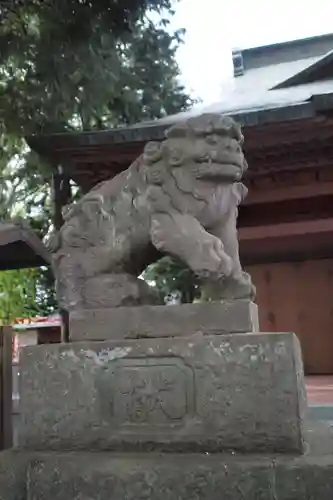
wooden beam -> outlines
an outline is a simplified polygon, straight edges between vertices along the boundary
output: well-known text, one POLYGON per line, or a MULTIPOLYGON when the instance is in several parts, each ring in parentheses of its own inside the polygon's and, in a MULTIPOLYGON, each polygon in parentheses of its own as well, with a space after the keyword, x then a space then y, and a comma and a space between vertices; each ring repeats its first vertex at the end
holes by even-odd
POLYGON ((249 265, 258 265, 266 263, 313 260, 331 258, 333 257, 333 249, 332 245, 333 235, 333 218, 306 221, 275 224, 271 224, 264 226, 246 227, 239 229, 240 251, 241 261, 245 267, 249 265))
MULTIPOLYGON (((285 223, 261 226, 247 227, 240 228, 238 232, 240 242, 254 240, 262 240, 274 238, 280 238, 294 236, 301 236, 306 235, 310 238, 322 233, 333 233, 333 218, 329 218, 325 219, 297 222, 285 223)), ((333 252, 333 246, 332 248, 332 254, 333 252)))
POLYGON ((333 182, 318 182, 320 181, 307 184, 295 186, 284 186, 273 188, 274 189, 267 188, 267 190, 251 188, 248 195, 243 204, 243 205, 266 204, 274 202, 293 200, 298 199, 313 198, 321 196, 333 195, 333 182))

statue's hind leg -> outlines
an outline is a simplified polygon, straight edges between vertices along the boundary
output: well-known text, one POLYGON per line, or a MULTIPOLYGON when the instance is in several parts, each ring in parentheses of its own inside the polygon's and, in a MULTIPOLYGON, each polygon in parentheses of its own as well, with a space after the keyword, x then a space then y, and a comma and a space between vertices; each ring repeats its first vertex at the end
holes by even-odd
POLYGON ((107 272, 111 268, 110 257, 105 247, 91 247, 86 250, 72 250, 65 253, 58 253, 54 258, 54 268, 56 279, 57 292, 60 308, 67 310, 111 308, 122 306, 131 306, 156 303, 157 299, 152 289, 142 280, 120 268, 113 272, 107 272))
POLYGON ((82 252, 61 252, 56 253, 53 257, 53 268, 56 284, 56 292, 59 306, 62 310, 69 311, 75 309, 79 309, 83 307, 83 287, 86 280, 86 272, 83 266, 82 260, 80 257, 82 252))

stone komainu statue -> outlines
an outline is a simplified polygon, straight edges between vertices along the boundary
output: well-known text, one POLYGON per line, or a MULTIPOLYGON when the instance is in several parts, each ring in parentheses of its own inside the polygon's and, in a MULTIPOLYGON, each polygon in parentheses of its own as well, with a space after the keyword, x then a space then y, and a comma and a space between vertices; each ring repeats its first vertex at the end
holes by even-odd
POLYGON ((99 184, 78 202, 65 208, 63 228, 52 238, 53 265, 56 278, 59 304, 64 309, 115 307, 123 305, 136 305, 154 302, 151 288, 137 278, 146 266, 165 254, 178 258, 198 276, 202 283, 203 299, 210 300, 253 298, 254 290, 250 277, 242 270, 239 257, 236 223, 239 203, 246 197, 247 190, 240 181, 247 166, 242 150, 243 137, 239 127, 231 118, 215 114, 204 114, 173 126, 169 129, 163 142, 150 142, 145 146, 143 154, 126 170, 112 179, 99 184))

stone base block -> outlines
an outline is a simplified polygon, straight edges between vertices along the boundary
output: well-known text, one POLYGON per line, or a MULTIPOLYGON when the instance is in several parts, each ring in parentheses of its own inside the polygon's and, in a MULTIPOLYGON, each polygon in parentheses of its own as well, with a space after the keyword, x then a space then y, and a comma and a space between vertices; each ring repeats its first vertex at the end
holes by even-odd
POLYGON ((0 500, 28 500, 27 491, 27 474, 32 455, 29 453, 18 451, 9 450, 0 452, 0 500))
POLYGON ((220 336, 195 335, 188 337, 92 342, 38 346, 23 349, 20 363, 21 379, 21 425, 19 441, 21 447, 31 449, 144 450, 217 452, 223 450, 291 452, 304 452, 303 416, 305 408, 304 384, 300 348, 297 338, 292 334, 236 334, 220 336))
POLYGON ((309 438, 311 454, 296 457, 292 456, 270 455, 254 456, 234 454, 194 454, 184 455, 168 454, 164 455, 152 453, 128 454, 77 452, 60 453, 56 452, 38 453, 21 451, 15 452, 3 452, 0 456, 0 500, 69 500, 73 499, 82 500, 92 499, 105 500, 195 500, 288 500, 332 500, 333 490, 333 438, 331 430, 322 428, 312 432, 309 438))
POLYGON ((248 300, 229 301, 218 303, 204 303, 162 306, 121 307, 110 309, 89 309, 70 312, 70 337, 71 341, 116 339, 129 338, 141 338, 179 336, 188 336, 195 333, 214 334, 255 332, 259 330, 258 311, 257 305, 248 300))
POLYGON ((42 500, 46 499, 59 500, 80 499, 117 500, 222 500, 306 500, 332 500, 333 488, 333 460, 331 456, 321 460, 315 459, 302 460, 282 459, 275 461, 271 457, 232 459, 232 457, 179 456, 141 457, 109 457, 99 454, 94 456, 55 456, 41 457, 39 462, 32 465, 29 472, 29 500, 42 500))

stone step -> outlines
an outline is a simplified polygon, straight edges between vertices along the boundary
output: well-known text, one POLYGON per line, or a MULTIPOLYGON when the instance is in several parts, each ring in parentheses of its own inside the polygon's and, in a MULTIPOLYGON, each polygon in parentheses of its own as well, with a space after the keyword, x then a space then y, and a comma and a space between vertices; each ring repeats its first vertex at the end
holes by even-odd
POLYGON ((261 455, 223 454, 179 454, 135 453, 40 452, 9 451, 0 454, 0 500, 40 500, 44 499, 61 500, 79 499, 118 500, 222 500, 328 500, 332 500, 333 484, 333 433, 323 426, 314 426, 309 431, 310 453, 302 456, 265 454, 261 455))

